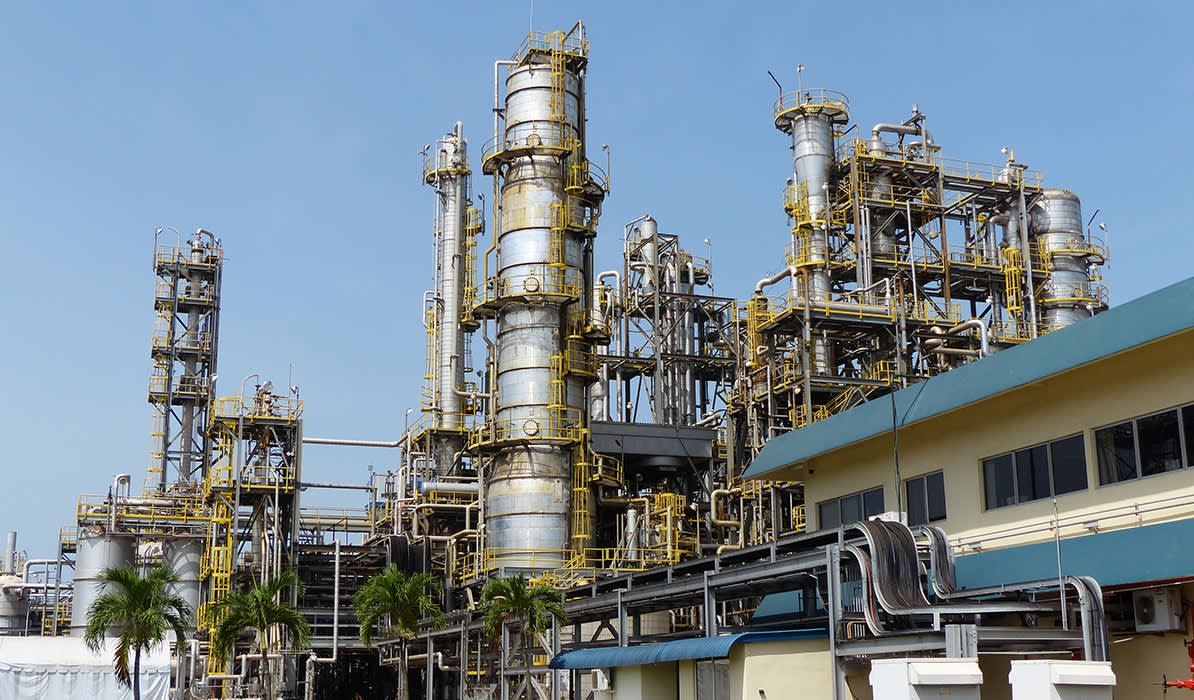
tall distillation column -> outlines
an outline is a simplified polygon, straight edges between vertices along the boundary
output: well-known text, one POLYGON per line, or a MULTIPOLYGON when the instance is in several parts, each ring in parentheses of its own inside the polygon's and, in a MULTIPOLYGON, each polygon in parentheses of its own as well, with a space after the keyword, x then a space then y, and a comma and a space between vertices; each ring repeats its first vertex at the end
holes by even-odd
MULTIPOLYGON (((834 125, 848 122, 848 108, 844 97, 832 91, 817 89, 810 89, 782 97, 776 111, 775 126, 792 137, 794 184, 789 200, 789 208, 795 220, 793 247, 790 263, 801 271, 798 286, 799 296, 814 304, 827 300, 830 287, 828 239, 832 224, 831 207, 834 183, 834 125)), ((819 374, 827 374, 830 370, 829 346, 822 338, 812 338, 812 370, 819 374)))
POLYGON ((158 243, 155 249, 155 271, 159 278, 155 294, 155 308, 157 315, 151 351, 155 366, 149 383, 148 400, 155 408, 154 446, 145 484, 145 492, 164 492, 172 473, 178 484, 190 487, 205 475, 210 454, 208 431, 216 368, 220 290, 223 260, 219 241, 209 232, 200 228, 185 245, 170 246, 158 243))
POLYGON ((425 154, 424 181, 435 189, 437 195, 435 227, 437 239, 437 282, 429 318, 429 376, 431 383, 423 408, 432 412, 435 435, 433 447, 435 466, 442 475, 455 471, 455 462, 465 443, 463 428, 466 405, 463 398, 466 370, 470 364, 466 348, 464 297, 466 278, 471 277, 466 253, 468 240, 470 171, 467 156, 467 143, 463 136, 462 124, 457 121, 452 132, 436 143, 434 154, 425 154))
POLYGON ((580 331, 587 288, 592 284, 591 242, 603 189, 593 180, 584 150, 583 76, 587 65, 587 43, 579 22, 570 32, 532 33, 516 58, 508 64, 503 128, 485 153, 484 171, 498 177, 497 275, 486 282, 486 312, 496 317, 496 397, 485 440, 495 453, 485 475, 486 544, 494 565, 539 569, 556 568, 568 561, 569 519, 573 456, 582 435, 586 380, 577 360, 591 356, 580 331))

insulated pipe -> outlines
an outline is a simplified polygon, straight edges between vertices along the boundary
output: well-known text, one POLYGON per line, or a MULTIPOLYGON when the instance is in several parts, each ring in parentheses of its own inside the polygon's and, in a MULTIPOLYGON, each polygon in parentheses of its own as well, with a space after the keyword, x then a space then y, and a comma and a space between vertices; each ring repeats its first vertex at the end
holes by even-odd
POLYGON ((326 438, 308 437, 304 436, 302 439, 303 444, 331 445, 365 447, 398 448, 405 442, 403 440, 391 441, 376 441, 326 438))
POLYGON ((922 124, 916 125, 910 125, 886 123, 877 123, 872 128, 871 146, 872 151, 882 151, 881 133, 885 132, 906 135, 920 135, 927 149, 936 146, 931 133, 922 124))
POLYGON ((793 266, 788 266, 783 270, 773 275, 760 279, 756 284, 754 291, 754 295, 762 295, 763 289, 782 280, 786 277, 792 277, 794 280, 798 273, 798 269, 793 266))
POLYGON ((479 493, 479 484, 466 482, 450 482, 434 480, 435 481, 424 481, 419 487, 420 494, 425 495, 432 492, 459 493, 475 494, 479 493))
MULTIPOLYGON (((963 330, 974 329, 979 330, 980 348, 980 357, 988 357, 991 353, 989 328, 984 320, 977 318, 973 318, 962 322, 947 330, 943 330, 936 326, 930 327, 931 332, 945 336, 955 336, 963 330)), ((941 347, 945 344, 944 338, 938 339, 934 338, 924 341, 925 348, 948 354, 963 354, 956 352, 949 352, 953 349, 941 347)))

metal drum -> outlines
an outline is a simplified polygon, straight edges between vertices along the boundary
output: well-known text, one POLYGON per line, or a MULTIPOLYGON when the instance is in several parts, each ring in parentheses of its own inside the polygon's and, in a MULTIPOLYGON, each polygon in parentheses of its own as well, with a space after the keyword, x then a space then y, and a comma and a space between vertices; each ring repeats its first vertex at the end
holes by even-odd
POLYGON ((73 588, 73 599, 71 615, 71 636, 83 636, 87 622, 87 613, 90 606, 103 592, 99 576, 103 570, 122 566, 135 561, 136 539, 130 535, 80 532, 77 544, 77 555, 73 588))
MULTIPOLYGON (((195 539, 170 539, 163 542, 163 563, 171 568, 180 580, 171 587, 173 593, 183 598, 191 608, 193 613, 197 615, 201 599, 200 581, 201 577, 200 565, 203 548, 203 541, 195 539)), ((194 628, 195 618, 190 621, 194 628)))
POLYGON ((15 635, 23 635, 26 631, 28 604, 27 593, 19 588, 4 590, 3 585, 22 583, 18 576, 5 575, 0 577, 0 636, 15 635))

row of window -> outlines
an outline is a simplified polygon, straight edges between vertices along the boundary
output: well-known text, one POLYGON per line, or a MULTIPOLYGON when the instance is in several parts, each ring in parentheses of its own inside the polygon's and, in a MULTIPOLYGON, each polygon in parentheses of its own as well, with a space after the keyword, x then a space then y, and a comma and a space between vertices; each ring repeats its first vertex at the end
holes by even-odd
POLYGON ((1095 431, 1095 445, 1101 486, 1194 466, 1194 404, 1172 409, 1103 428, 1095 431))
MULTIPOLYGON (((940 471, 906 480, 905 485, 908 524, 912 527, 946 519, 946 504, 943 472, 940 471)), ((884 512, 884 496, 882 486, 821 502, 818 506, 819 527, 823 529, 834 528, 876 516, 884 512)))
MULTIPOLYGON (((1100 485, 1107 485, 1194 466, 1194 404, 1134 419, 1095 430, 1094 435, 1100 485)), ((1085 443, 1082 433, 985 459, 982 463, 985 507, 990 510, 1088 489, 1085 443)), ((909 526, 922 525, 946 519, 946 503, 943 471, 907 479, 904 484, 909 526)), ((883 488, 878 487, 818 503, 819 526, 827 530, 884 513, 883 488)))
POLYGON ((1083 438, 1080 434, 983 460, 983 471, 986 509, 993 509, 1087 489, 1087 472, 1083 438))

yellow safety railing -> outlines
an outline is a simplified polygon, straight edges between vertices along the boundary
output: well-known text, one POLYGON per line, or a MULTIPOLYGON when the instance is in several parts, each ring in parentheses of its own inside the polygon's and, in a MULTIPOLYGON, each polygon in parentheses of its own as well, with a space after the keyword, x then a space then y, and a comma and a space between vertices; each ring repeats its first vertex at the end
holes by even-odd
POLYGON ((846 226, 849 220, 849 207, 842 204, 835 206, 832 201, 826 203, 824 215, 815 218, 811 211, 806 182, 800 182, 786 188, 784 192, 784 208, 791 220, 793 231, 806 231, 815 228, 841 228, 846 226))
POLYGON ((579 409, 559 407, 529 407, 521 410, 518 417, 501 419, 495 418, 486 421, 470 434, 469 447, 474 449, 486 445, 493 445, 508 442, 522 442, 526 441, 564 443, 578 442, 582 438, 581 413, 579 409))
POLYGON ((897 362, 892 360, 883 360, 873 363, 864 374, 867 378, 890 385, 894 384, 898 379, 899 375, 897 362))
POLYGON ((783 94, 776 102, 774 106, 774 114, 777 121, 796 111, 815 111, 846 115, 849 111, 849 103, 847 97, 842 93, 837 91, 819 88, 809 88, 783 94))
POLYGON ((185 280, 180 280, 176 288, 174 281, 160 280, 155 284, 155 302, 159 303, 166 302, 177 302, 185 304, 202 305, 207 305, 215 302, 215 290, 214 286, 197 282, 192 283, 185 280))
POLYGON ((172 496, 169 504, 131 503, 119 498, 114 505, 109 495, 84 494, 79 496, 75 518, 79 523, 98 522, 107 522, 114 516, 117 523, 140 532, 148 533, 171 532, 205 526, 210 516, 200 496, 172 496))
MULTIPOLYGON (((173 381, 172 393, 176 397, 199 400, 208 398, 210 386, 210 380, 207 376, 175 375, 173 381)), ((166 394, 169 379, 165 365, 158 364, 154 366, 153 373, 150 378, 148 390, 150 394, 166 394)))
POLYGON ((174 246, 159 246, 155 250, 154 262, 156 268, 174 265, 184 264, 192 268, 214 268, 222 262, 222 251, 219 247, 205 246, 200 246, 197 253, 189 246, 178 247, 174 246))
POLYGON ((231 397, 224 397, 216 400, 214 414, 218 419, 234 418, 253 419, 257 418, 274 420, 281 419, 292 421, 302 418, 303 402, 298 397, 269 394, 237 394, 231 397))
POLYGON ((537 265, 531 267, 530 271, 497 277, 491 277, 486 283, 482 305, 502 299, 532 296, 541 296, 560 297, 566 299, 580 299, 583 295, 583 283, 579 270, 569 267, 553 267, 549 265, 537 265))
POLYGON ((798 532, 804 532, 807 526, 806 519, 805 504, 801 504, 793 507, 791 511, 791 520, 790 525, 792 529, 798 532))
POLYGON ((589 42, 578 34, 568 34, 562 31, 543 32, 539 31, 530 31, 511 57, 514 62, 519 62, 533 51, 544 52, 556 52, 575 57, 586 57, 589 49, 589 42))

